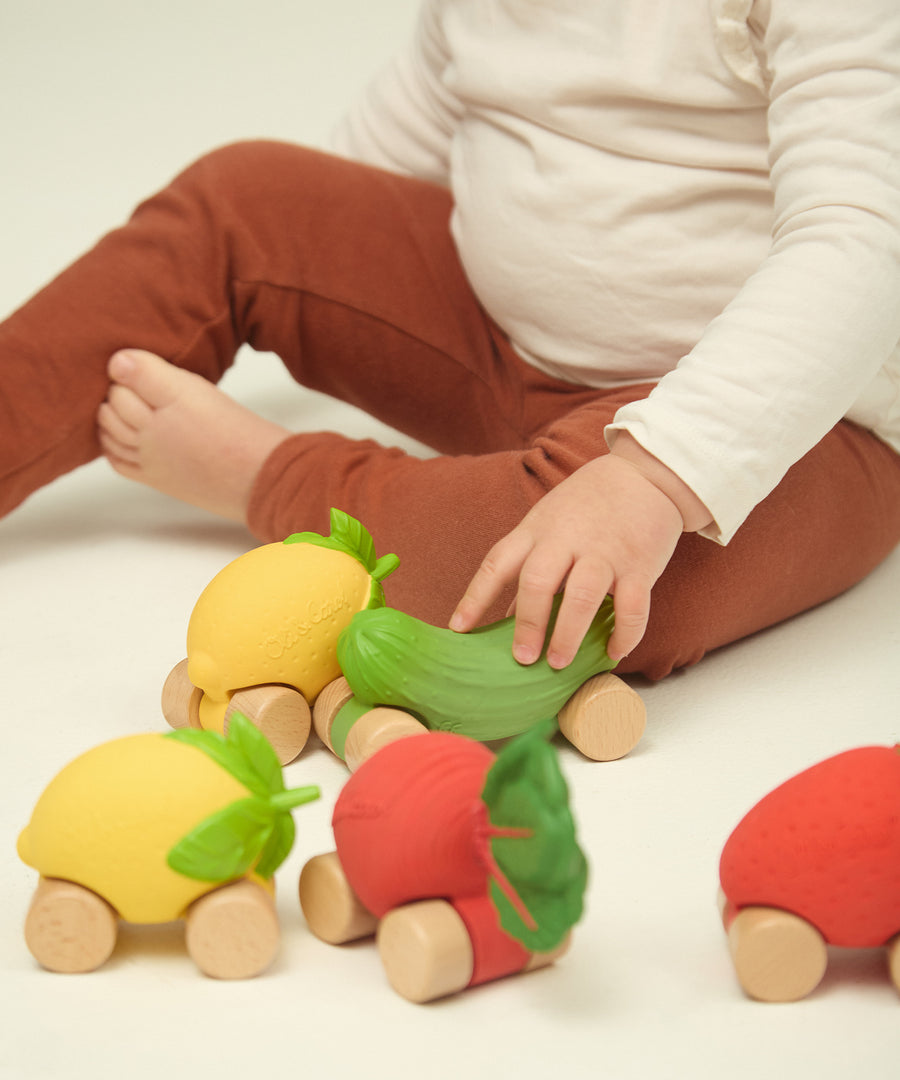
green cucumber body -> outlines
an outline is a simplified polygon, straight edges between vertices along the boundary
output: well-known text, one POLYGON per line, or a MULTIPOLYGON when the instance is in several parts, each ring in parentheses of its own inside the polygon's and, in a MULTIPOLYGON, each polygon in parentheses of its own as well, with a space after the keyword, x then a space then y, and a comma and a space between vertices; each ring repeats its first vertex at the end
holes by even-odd
POLYGON ((359 612, 340 636, 337 651, 340 667, 358 702, 371 706, 391 706, 407 710, 421 719, 429 728, 461 734, 484 742, 522 733, 543 720, 554 718, 572 694, 590 677, 615 667, 605 649, 614 624, 612 602, 607 596, 572 663, 560 671, 550 667, 544 654, 533 665, 521 666, 512 656, 514 618, 508 618, 466 634, 439 628, 389 607, 359 612))

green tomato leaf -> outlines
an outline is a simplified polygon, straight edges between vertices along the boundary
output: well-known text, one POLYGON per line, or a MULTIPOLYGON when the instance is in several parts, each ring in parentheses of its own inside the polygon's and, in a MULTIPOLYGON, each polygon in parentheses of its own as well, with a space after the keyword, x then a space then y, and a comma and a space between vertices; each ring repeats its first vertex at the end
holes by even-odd
POLYGON ((560 769, 556 753, 547 741, 556 725, 548 722, 535 728, 509 743, 499 754, 486 779, 481 798, 487 807, 491 833, 490 853, 493 864, 490 891, 503 928, 532 951, 541 952, 555 948, 581 916, 587 881, 587 862, 577 841, 575 823, 569 807, 568 789, 560 769))
POLYGON ((253 868, 268 843, 274 828, 273 810, 256 797, 237 801, 214 813, 202 821, 180 840, 168 853, 167 862, 171 869, 189 878, 206 882, 221 883, 243 875, 253 868))

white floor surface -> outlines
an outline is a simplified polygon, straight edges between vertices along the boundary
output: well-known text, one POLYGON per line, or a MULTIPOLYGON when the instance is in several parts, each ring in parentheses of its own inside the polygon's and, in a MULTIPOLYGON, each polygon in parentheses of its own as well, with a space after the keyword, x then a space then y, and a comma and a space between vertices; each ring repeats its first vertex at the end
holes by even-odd
MULTIPOLYGON (((647 735, 633 756, 614 764, 591 764, 565 745, 560 750, 592 872, 587 911, 570 954, 553 969, 496 983, 429 1006, 411 1006, 388 989, 372 944, 336 949, 316 941, 304 926, 295 890, 304 859, 330 847, 330 809, 347 773, 319 745, 311 746, 287 771, 291 784, 320 783, 323 800, 296 812, 298 843, 278 877, 283 949, 272 971, 253 981, 226 984, 201 977, 184 953, 178 926, 149 932, 127 928, 109 965, 88 976, 54 976, 37 968, 20 931, 35 875, 15 857, 15 840, 43 786, 65 762, 96 743, 127 733, 164 728, 158 698, 164 675, 183 654, 187 617, 200 590, 222 565, 255 543, 246 532, 120 480, 101 461, 55 483, 0 523, 0 657, 5 737, 0 763, 0 1078, 209 1076, 225 1079, 263 1076, 399 1078, 566 1077, 654 1078, 895 1078, 900 1068, 900 1004, 879 952, 836 952, 821 988, 800 1004, 768 1006, 747 1001, 733 977, 715 906, 718 852, 738 818, 774 784, 831 753, 857 745, 899 742, 900 551, 849 595, 705 660, 699 667, 642 690, 650 713, 647 735)), ((0 315, 14 307, 192 158, 223 141, 263 135, 321 144, 335 118, 410 27, 415 1, 155 0, 4 3, 0 28, 0 315)), ((242 401, 297 429, 332 427, 391 440, 395 436, 357 414, 293 387, 274 358, 246 354, 223 384, 242 401)))

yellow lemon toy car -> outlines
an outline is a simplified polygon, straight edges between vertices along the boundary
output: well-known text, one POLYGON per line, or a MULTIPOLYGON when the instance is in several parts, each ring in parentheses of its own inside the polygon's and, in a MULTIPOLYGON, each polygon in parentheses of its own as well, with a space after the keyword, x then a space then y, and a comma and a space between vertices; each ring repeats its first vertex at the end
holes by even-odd
POLYGON ((286 790, 279 761, 265 738, 243 715, 234 715, 227 736, 191 730, 127 736, 102 744, 72 761, 50 782, 38 801, 17 845, 20 858, 42 875, 25 921, 25 940, 31 952, 44 967, 57 972, 86 972, 103 964, 115 948, 119 918, 142 925, 185 919, 187 949, 202 972, 222 979, 258 975, 274 958, 280 935, 272 892, 272 876, 291 850, 295 834, 290 809, 319 797, 317 786, 286 790))

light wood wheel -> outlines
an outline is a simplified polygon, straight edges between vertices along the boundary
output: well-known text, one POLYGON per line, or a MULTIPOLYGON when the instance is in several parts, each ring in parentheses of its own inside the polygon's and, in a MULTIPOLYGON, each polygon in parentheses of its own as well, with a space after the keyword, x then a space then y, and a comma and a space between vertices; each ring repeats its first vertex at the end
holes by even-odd
POLYGON ((825 942, 818 930, 805 920, 791 913, 773 908, 751 906, 741 909, 730 922, 727 931, 729 946, 738 980, 746 993, 757 1000, 771 1002, 785 1002, 799 1000, 812 992, 822 979, 827 965, 827 950, 825 942))
POLYGON ((900 933, 888 943, 887 949, 888 965, 890 977, 895 987, 900 991, 900 933))
POLYGON ((569 700, 558 714, 558 721, 561 732, 575 747, 592 760, 607 761, 618 759, 629 753, 641 739, 646 725, 646 709, 640 696, 621 679, 611 673, 604 673, 588 680, 569 700))
POLYGON ((375 934, 378 921, 363 905, 348 882, 335 851, 311 858, 302 869, 299 882, 299 895, 302 911, 312 934, 330 944, 341 944, 375 934))
POLYGON ((214 890, 195 901, 188 910, 186 917, 186 943, 189 954, 202 973, 215 978, 224 979, 249 978, 262 973, 271 963, 277 953, 280 941, 280 932, 274 899, 259 885, 247 879, 214 890))
MULTIPOLYGON (((376 707, 363 714, 353 724, 346 737, 344 748, 344 760, 350 771, 354 771, 369 757, 383 746, 400 738, 423 733, 429 730, 411 715, 402 710, 384 707, 376 707)), ((327 748, 334 752, 331 734, 334 721, 340 711, 353 697, 353 692, 344 676, 340 677, 327 685, 320 693, 314 705, 312 722, 316 733, 327 748)))
POLYGON ((353 693, 346 679, 341 676, 324 687, 316 699, 313 709, 312 722, 317 735, 323 743, 330 751, 334 752, 330 736, 332 724, 340 709, 353 697, 353 693))
POLYGON ((236 691, 230 699, 225 715, 225 731, 227 732, 230 718, 236 711, 244 714, 267 738, 272 745, 282 765, 287 764, 295 759, 307 743, 311 728, 311 711, 303 695, 292 687, 276 684, 253 687, 236 691))
POLYGON ((556 948, 546 952, 532 953, 523 970, 527 972, 541 969, 554 963, 568 952, 571 945, 572 936, 571 931, 556 948))
POLYGON ((426 900, 396 908, 382 919, 377 932, 377 944, 387 978, 394 990, 409 1001, 423 1003, 458 992, 470 984, 474 968, 474 954, 472 944, 462 918, 448 902, 443 900, 426 900))
POLYGON ((400 739, 427 733, 428 729, 412 715, 401 710, 379 706, 367 712, 354 723, 347 736, 344 751, 344 761, 352 773, 365 761, 383 747, 400 739))
POLYGON ((118 930, 118 916, 111 906, 94 892, 72 882, 45 878, 40 881, 33 897, 25 922, 25 941, 33 956, 47 970, 64 973, 81 973, 95 970, 109 958, 115 946, 118 930))
POLYGON ((188 660, 184 659, 175 666, 169 674, 163 686, 161 703, 163 715, 170 726, 177 729, 190 727, 200 729, 199 708, 203 692, 192 684, 188 676, 188 660))

